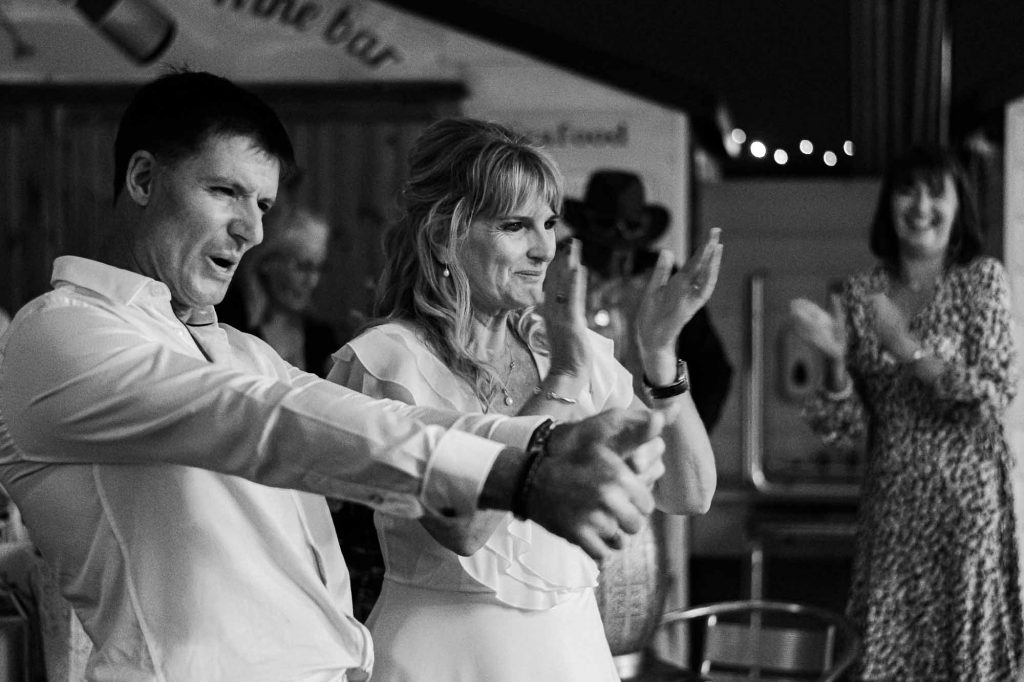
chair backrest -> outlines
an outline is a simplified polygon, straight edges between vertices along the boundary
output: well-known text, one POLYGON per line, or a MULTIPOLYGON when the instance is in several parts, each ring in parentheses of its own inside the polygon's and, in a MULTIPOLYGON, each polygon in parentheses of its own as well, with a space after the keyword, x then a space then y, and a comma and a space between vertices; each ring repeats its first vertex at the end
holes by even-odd
POLYGON ((701 674, 705 679, 725 682, 759 680, 778 682, 819 680, 823 682, 832 682, 851 665, 859 651, 860 640, 850 623, 840 614, 810 605, 791 602, 747 600, 712 604, 667 612, 661 621, 662 626, 688 622, 704 622, 704 641, 701 657, 701 674))

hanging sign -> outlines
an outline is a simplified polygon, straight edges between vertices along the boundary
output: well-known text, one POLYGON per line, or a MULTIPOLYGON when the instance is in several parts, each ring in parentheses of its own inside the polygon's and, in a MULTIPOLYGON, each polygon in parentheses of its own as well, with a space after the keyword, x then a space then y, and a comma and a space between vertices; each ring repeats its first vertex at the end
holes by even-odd
POLYGON ((0 36, 0 79, 60 81, 146 80, 170 65, 185 65, 245 81, 367 81, 452 78, 454 67, 444 58, 445 28, 396 11, 385 5, 367 0, 14 0, 1 7, 7 18, 3 25, 13 37, 11 48, 0 36))

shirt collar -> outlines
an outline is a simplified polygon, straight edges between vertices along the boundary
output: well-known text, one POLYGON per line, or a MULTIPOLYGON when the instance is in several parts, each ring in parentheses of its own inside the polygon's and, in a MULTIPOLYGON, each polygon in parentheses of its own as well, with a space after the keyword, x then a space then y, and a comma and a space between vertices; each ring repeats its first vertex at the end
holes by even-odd
MULTIPOLYGON (((90 259, 73 256, 61 256, 55 260, 50 284, 55 287, 63 283, 79 286, 96 292, 118 303, 144 305, 149 302, 165 308, 170 315, 174 316, 171 306, 171 296, 169 288, 163 283, 146 276, 90 259)), ((213 305, 200 309, 193 309, 185 323, 189 325, 202 325, 215 324, 217 320, 213 305)))

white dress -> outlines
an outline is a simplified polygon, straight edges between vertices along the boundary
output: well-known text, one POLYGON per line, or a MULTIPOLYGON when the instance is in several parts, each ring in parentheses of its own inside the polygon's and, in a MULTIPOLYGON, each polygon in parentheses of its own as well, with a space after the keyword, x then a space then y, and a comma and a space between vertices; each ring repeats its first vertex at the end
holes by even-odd
MULTIPOLYGON (((594 594, 599 568, 582 550, 530 522, 518 521, 510 513, 483 547, 470 557, 462 557, 440 545, 417 521, 376 513, 375 520, 386 567, 383 590, 368 621, 375 649, 374 682, 618 682, 594 594)), ((331 379, 372 396, 394 398, 408 403, 479 413, 481 405, 466 382, 452 374, 405 323, 389 323, 368 330, 336 353, 331 379)), ((594 356, 589 390, 578 396, 579 418, 613 407, 626 408, 633 399, 631 375, 613 358, 611 341, 589 331, 594 356)), ((533 352, 541 377, 550 369, 547 356, 533 352)))

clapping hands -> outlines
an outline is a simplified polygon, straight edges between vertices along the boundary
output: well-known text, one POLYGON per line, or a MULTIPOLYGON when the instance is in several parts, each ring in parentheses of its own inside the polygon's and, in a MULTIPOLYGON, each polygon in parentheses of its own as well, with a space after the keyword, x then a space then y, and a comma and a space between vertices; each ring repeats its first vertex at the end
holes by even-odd
POLYGON ((909 339, 908 321, 890 297, 884 293, 875 293, 868 298, 869 305, 872 313, 871 317, 876 333, 883 348, 899 358, 903 353, 903 349, 909 345, 914 346, 913 341, 909 339))
MULTIPOLYGON (((841 304, 838 297, 833 299, 833 313, 829 313, 811 301, 802 298, 791 300, 790 309, 793 328, 798 336, 830 357, 838 360, 844 357, 846 350, 846 331, 841 304)), ((909 336, 908 323, 905 317, 888 295, 884 293, 871 294, 867 299, 871 322, 883 348, 899 357, 908 345, 914 345, 909 336)))
POLYGON ((847 340, 843 311, 839 300, 836 296, 833 300, 833 310, 831 314, 808 299, 800 298, 792 300, 790 304, 791 321, 797 336, 833 359, 840 360, 845 356, 847 340))
POLYGON ((581 242, 573 238, 559 244, 557 254, 548 267, 544 285, 544 302, 538 309, 544 320, 550 348, 551 373, 584 376, 589 367, 589 347, 586 341, 587 324, 586 315, 586 270, 581 263, 581 242))
POLYGON ((683 327, 710 298, 717 282, 723 247, 719 241, 721 230, 713 227, 705 242, 677 273, 671 273, 673 263, 671 251, 662 251, 646 286, 637 319, 637 330, 641 359, 652 380, 668 384, 675 376, 675 343, 683 327), (659 379, 652 370, 659 365, 664 365, 668 375, 659 379))

